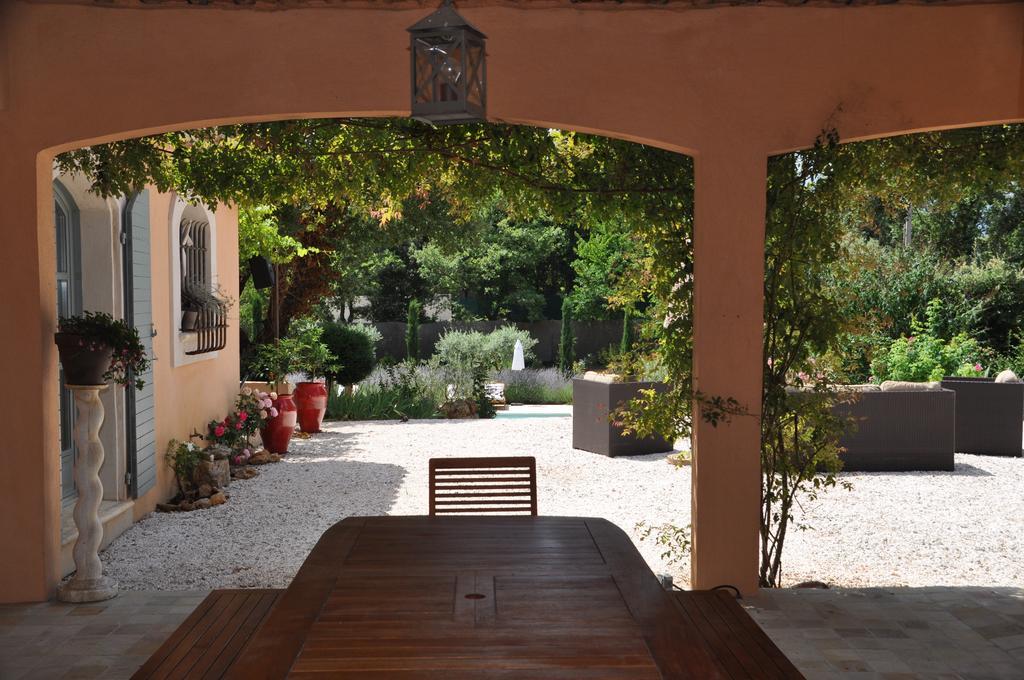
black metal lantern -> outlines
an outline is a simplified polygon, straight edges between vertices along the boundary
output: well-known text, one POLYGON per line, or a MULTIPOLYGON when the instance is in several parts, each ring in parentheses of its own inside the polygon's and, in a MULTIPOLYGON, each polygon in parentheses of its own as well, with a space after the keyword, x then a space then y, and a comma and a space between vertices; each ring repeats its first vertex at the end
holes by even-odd
POLYGON ((481 121, 486 120, 486 90, 485 35, 473 26, 456 12, 450 0, 444 0, 443 5, 435 12, 409 28, 411 39, 411 61, 412 117, 433 124, 448 124, 481 121))

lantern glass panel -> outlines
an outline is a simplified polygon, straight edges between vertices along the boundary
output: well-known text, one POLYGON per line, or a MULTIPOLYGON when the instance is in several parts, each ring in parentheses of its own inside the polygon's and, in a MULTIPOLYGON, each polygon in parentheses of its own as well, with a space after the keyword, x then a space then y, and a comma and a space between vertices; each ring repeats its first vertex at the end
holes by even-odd
POLYGON ((484 49, 482 44, 477 41, 469 41, 467 48, 467 63, 466 96, 467 102, 478 107, 484 107, 484 71, 483 67, 484 49))

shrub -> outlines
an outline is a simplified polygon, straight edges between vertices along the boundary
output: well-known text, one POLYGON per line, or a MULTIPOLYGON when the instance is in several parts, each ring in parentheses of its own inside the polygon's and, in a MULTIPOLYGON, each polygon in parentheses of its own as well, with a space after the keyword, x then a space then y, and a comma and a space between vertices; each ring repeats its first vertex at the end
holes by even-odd
POLYGON ((473 398, 475 402, 477 411, 477 417, 481 419, 493 419, 496 415, 496 410, 487 393, 486 388, 487 370, 482 366, 478 365, 474 368, 473 375, 473 398))
POLYGON ((519 371, 504 370, 495 375, 496 380, 505 384, 505 397, 507 402, 511 403, 534 404, 572 404, 572 385, 570 379, 566 378, 557 368, 544 368, 542 369, 527 369, 519 371))
POLYGON ((376 328, 368 324, 352 324, 330 323, 324 325, 323 340, 336 362, 336 368, 329 377, 340 384, 351 386, 367 378, 372 372, 377 364, 376 355, 376 345, 381 337, 376 328))
POLYGON ((493 371, 499 371, 511 365, 515 345, 517 340, 522 343, 524 354, 524 360, 528 364, 535 360, 535 354, 534 349, 539 342, 526 331, 512 326, 502 326, 485 336, 485 367, 493 371))
POLYGON ((403 418, 416 419, 433 418, 437 416, 438 406, 444 398, 444 385, 429 372, 421 370, 408 361, 397 365, 376 370, 353 391, 339 394, 332 390, 329 396, 327 413, 329 418, 344 420, 382 420, 403 418))
POLYGON ((977 376, 984 371, 980 363, 981 349, 977 342, 960 332, 947 342, 939 336, 939 326, 942 313, 942 302, 937 298, 928 303, 927 310, 927 321, 923 324, 915 318, 911 320, 912 336, 902 336, 891 343, 888 350, 872 367, 876 377, 880 380, 937 381, 948 375, 977 376))
POLYGON ((447 381, 454 386, 453 399, 473 398, 472 386, 475 370, 480 367, 487 374, 495 373, 510 365, 516 340, 523 344, 524 357, 528 363, 535 358, 533 349, 538 342, 526 331, 510 326, 504 326, 486 335, 476 331, 447 331, 436 343, 433 364, 443 370, 447 381))
POLYGON ((254 353, 253 368, 269 382, 278 383, 282 381, 291 373, 301 373, 311 380, 321 377, 327 377, 336 370, 334 358, 322 339, 323 327, 310 320, 300 320, 293 323, 288 337, 258 346, 254 353))

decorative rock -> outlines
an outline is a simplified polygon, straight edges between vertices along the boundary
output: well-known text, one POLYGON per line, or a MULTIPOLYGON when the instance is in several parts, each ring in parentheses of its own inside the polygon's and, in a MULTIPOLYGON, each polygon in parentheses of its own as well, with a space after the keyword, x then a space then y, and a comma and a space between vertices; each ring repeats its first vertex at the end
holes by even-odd
POLYGON ((199 498, 207 498, 211 496, 214 492, 212 487, 208 484, 203 484, 199 485, 196 493, 199 498))
POLYGON ((272 454, 264 448, 253 455, 248 461, 250 465, 263 465, 272 462, 272 454))
POLYGON ((232 478, 236 480, 245 480, 253 478, 260 474, 258 470, 250 466, 246 466, 232 469, 232 478))
POLYGON ((273 463, 280 462, 282 458, 282 455, 280 454, 275 453, 271 453, 269 457, 269 462, 273 463))
POLYGON ((189 511, 193 510, 195 506, 192 502, 186 501, 182 501, 178 506, 179 511, 189 511))
POLYGON ((227 459, 219 459, 211 461, 201 461, 198 465, 193 475, 193 484, 198 488, 205 484, 213 488, 221 488, 227 486, 230 481, 230 466, 227 459))
POLYGON ((453 419, 472 418, 476 413, 476 404, 470 400, 465 399, 446 401, 439 409, 446 418, 453 419))
POLYGON ((215 506, 224 504, 227 500, 226 494, 222 492, 217 492, 207 499, 209 506, 215 506))
POLYGON ((207 498, 201 498, 194 503, 194 509, 198 510, 205 509, 209 509, 212 504, 211 499, 207 498))
POLYGON ((175 512, 179 511, 179 506, 175 504, 165 503, 157 503, 156 508, 158 512, 175 512))

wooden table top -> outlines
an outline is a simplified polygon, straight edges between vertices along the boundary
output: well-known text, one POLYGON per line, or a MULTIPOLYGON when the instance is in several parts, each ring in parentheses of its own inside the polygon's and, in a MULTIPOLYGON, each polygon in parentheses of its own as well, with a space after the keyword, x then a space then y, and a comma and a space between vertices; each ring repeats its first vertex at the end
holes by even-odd
POLYGON ((693 624, 675 607, 626 534, 605 519, 565 517, 456 517, 350 517, 327 530, 226 677, 239 679, 296 677, 477 679, 486 678, 602 680, 722 677, 693 624))

